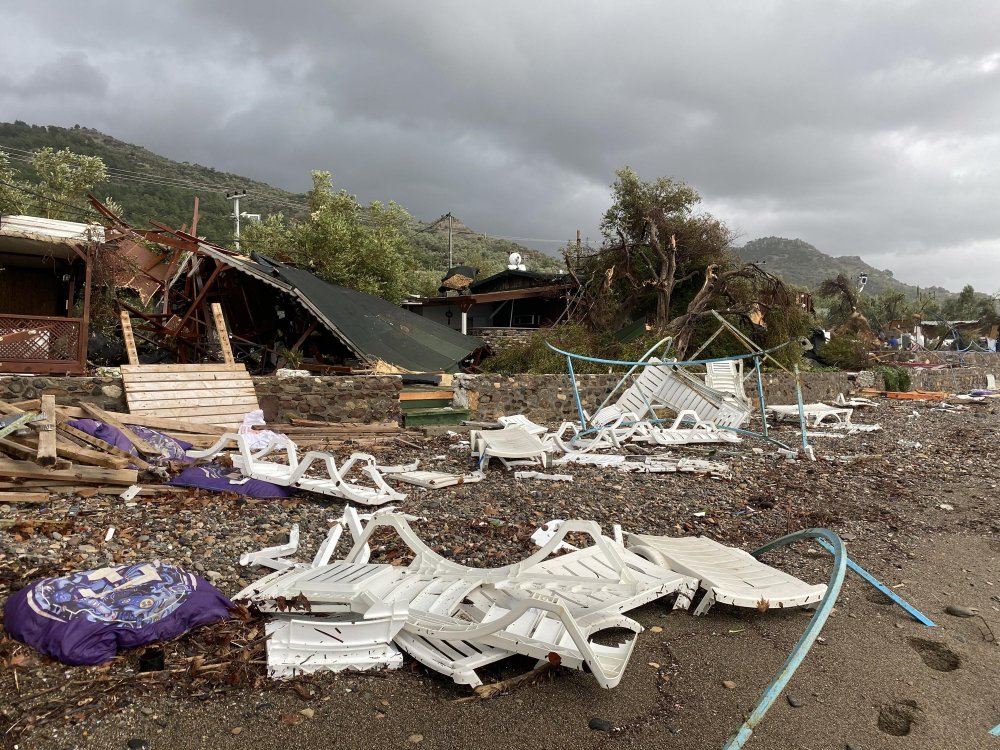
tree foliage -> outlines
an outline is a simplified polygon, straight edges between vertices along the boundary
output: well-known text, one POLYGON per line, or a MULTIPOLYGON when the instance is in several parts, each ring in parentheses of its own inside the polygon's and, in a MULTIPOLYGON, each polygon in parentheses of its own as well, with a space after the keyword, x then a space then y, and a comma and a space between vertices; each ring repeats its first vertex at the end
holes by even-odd
MULTIPOLYGON (((612 186, 612 202, 600 225, 606 241, 598 251, 581 251, 568 246, 565 255, 570 272, 580 284, 583 292, 582 315, 596 330, 614 330, 639 317, 652 318, 656 334, 672 333, 678 356, 683 357, 696 333, 700 321, 714 311, 746 323, 756 332, 763 332, 769 313, 796 308, 795 295, 778 279, 753 264, 741 264, 730 251, 734 235, 723 222, 706 213, 696 212, 701 198, 692 187, 664 176, 650 182, 641 180, 631 167, 620 169, 612 186)), ((775 319, 799 320, 779 313, 775 319)), ((792 331, 794 337, 805 331, 792 331)))
POLYGON ((79 220, 89 209, 86 195, 105 179, 106 172, 105 165, 99 157, 86 156, 72 152, 68 149, 57 150, 47 147, 35 152, 30 159, 30 165, 35 176, 34 180, 21 177, 11 168, 8 156, 0 151, 0 212, 41 216, 52 219, 79 220))
POLYGON ((407 292, 410 263, 410 253, 404 232, 410 221, 409 213, 395 203, 383 204, 375 201, 364 207, 346 190, 334 191, 329 172, 312 172, 313 188, 307 195, 311 211, 306 220, 289 219, 279 213, 260 223, 251 224, 240 240, 245 250, 257 251, 311 271, 325 281, 379 296, 394 302, 400 302, 407 292))

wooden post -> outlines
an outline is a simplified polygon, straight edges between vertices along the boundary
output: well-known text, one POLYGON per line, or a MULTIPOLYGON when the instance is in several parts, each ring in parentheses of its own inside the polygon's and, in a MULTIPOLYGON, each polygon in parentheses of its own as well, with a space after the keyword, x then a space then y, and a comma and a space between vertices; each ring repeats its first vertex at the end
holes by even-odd
POLYGON ((57 456, 56 446, 55 413, 55 397, 51 394, 42 394, 41 399, 42 414, 45 420, 38 425, 39 433, 36 461, 40 466, 51 466, 55 464, 57 456))
POLYGON ((220 303, 211 303, 211 308, 221 348, 223 359, 226 364, 236 364, 232 350, 228 332, 225 322, 220 303))
POLYGON ((80 372, 84 371, 86 367, 88 344, 91 291, 92 266, 95 256, 95 245, 91 243, 87 245, 85 265, 84 296, 79 334, 78 351, 78 363, 80 372))
POLYGON ((128 361, 130 365, 139 365, 138 355, 129 315, 127 311, 123 310, 120 313, 121 323, 124 343, 126 350, 128 361))

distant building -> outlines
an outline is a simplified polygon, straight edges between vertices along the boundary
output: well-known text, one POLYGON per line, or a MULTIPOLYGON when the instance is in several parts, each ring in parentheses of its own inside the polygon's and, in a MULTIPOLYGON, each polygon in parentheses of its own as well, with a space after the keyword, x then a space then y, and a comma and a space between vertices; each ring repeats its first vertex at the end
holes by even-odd
POLYGON ((404 307, 429 319, 465 333, 488 338, 494 329, 534 329, 552 326, 564 317, 568 301, 576 290, 576 285, 570 276, 564 273, 547 273, 509 268, 482 280, 472 280, 465 272, 473 269, 460 266, 450 270, 443 280, 437 297, 415 297, 403 303, 404 307), (463 287, 454 282, 461 278, 470 278, 470 282, 463 287))

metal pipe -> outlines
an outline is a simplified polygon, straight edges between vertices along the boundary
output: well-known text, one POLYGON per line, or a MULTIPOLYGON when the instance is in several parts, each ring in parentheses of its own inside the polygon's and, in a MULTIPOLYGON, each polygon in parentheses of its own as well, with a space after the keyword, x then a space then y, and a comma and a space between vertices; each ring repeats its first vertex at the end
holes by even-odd
POLYGON ((797 365, 794 365, 794 376, 801 434, 802 448, 804 455, 812 457, 807 439, 803 399, 801 387, 800 373, 797 365))
MULTIPOLYGON (((866 570, 858 565, 856 562, 848 558, 847 565, 850 569, 858 574, 874 587, 891 599, 908 613, 916 620, 922 624, 929 627, 936 627, 935 623, 928 618, 886 586, 880 582, 866 570)), ((834 551, 823 539, 819 539, 818 543, 831 553, 834 551)))
POLYGON ((762 422, 762 435, 766 440, 768 437, 768 427, 766 413, 766 406, 761 374, 760 357, 758 356, 754 358, 754 363, 757 382, 757 386, 762 422))
POLYGON ((827 529, 813 528, 792 533, 775 540, 752 552, 753 557, 757 557, 769 551, 803 539, 821 539, 827 541, 834 550, 834 563, 826 593, 817 608, 806 629, 785 661, 781 669, 768 686, 760 700, 741 726, 727 741, 722 750, 738 750, 744 746, 755 728, 762 720, 771 706, 783 691, 819 635, 834 606, 845 576, 847 556, 843 543, 837 534, 827 529))

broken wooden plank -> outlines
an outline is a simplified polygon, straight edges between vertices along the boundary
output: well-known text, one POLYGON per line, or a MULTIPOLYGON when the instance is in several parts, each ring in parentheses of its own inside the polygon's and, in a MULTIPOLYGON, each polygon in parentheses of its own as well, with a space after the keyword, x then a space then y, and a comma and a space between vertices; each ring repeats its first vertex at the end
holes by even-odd
MULTIPOLYGON (((223 427, 199 423, 195 423, 181 419, 175 419, 108 411, 107 413, 124 424, 148 427, 169 433, 178 432, 187 432, 208 435, 220 436, 226 431, 223 427)), ((88 418, 91 416, 79 407, 68 407, 58 406, 57 411, 61 416, 69 418, 88 418)))
MULTIPOLYGON (((0 448, 7 453, 18 457, 22 459, 34 462, 37 452, 37 442, 32 438, 0 438, 0 448)), ((64 469, 68 468, 73 465, 69 460, 55 458, 50 465, 50 467, 64 469)))
POLYGON ((220 303, 211 303, 210 306, 218 336, 223 357, 225 363, 230 365, 235 364, 235 359, 232 350, 228 332, 220 303))
POLYGON ((163 374, 170 374, 213 371, 218 372, 229 372, 246 373, 246 368, 244 364, 232 364, 211 363, 207 364, 153 364, 133 366, 129 365, 123 365, 119 368, 123 375, 128 374, 134 375, 163 374))
POLYGON ((43 394, 41 398, 42 413, 43 419, 35 425, 39 431, 37 443, 36 462, 42 466, 52 466, 57 459, 56 446, 55 413, 55 397, 50 394, 43 394))
POLYGON ((28 423, 38 415, 34 412, 11 412, 6 414, 6 418, 0 422, 0 438, 5 437, 18 430, 26 427, 28 423))
POLYGON ((118 459, 125 459, 126 463, 122 467, 109 466, 109 468, 124 468, 130 463, 142 470, 148 470, 151 466, 139 456, 135 456, 101 439, 90 435, 64 422, 58 422, 57 431, 69 437, 92 446, 98 450, 118 459))
POLYGON ((49 492, 0 492, 0 503, 44 503, 49 501, 50 497, 49 492))
POLYGON ((151 445, 131 431, 127 426, 122 423, 108 412, 92 404, 83 403, 80 407, 93 417, 118 429, 126 439, 130 441, 142 454, 156 456, 161 455, 161 451, 151 445))
MULTIPOLYGON (((95 450, 80 447, 66 441, 57 443, 56 450, 58 458, 64 459, 66 464, 73 462, 116 469, 127 468, 130 462, 129 458, 111 455, 95 450)), ((37 452, 39 439, 34 437, 22 437, 9 442, 22 445, 26 451, 32 452, 32 456, 24 455, 30 461, 37 452)), ((10 447, 7 442, 3 442, 4 447, 10 447)))
POLYGON ((130 365, 139 365, 139 360, 131 323, 130 317, 127 311, 121 310, 120 314, 123 337, 128 360, 130 365))
POLYGON ((9 477, 31 479, 69 480, 86 483, 122 484, 129 485, 136 483, 139 474, 134 470, 76 466, 68 469, 46 469, 30 461, 22 461, 6 458, 0 458, 0 477, 9 477))

